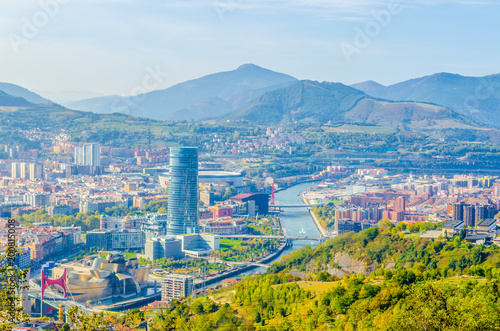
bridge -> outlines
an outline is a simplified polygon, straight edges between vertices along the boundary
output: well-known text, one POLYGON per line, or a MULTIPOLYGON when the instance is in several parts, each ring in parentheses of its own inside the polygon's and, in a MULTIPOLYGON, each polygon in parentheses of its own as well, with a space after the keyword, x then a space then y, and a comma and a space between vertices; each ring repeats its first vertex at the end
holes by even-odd
POLYGON ((233 262, 223 261, 226 263, 232 265, 240 265, 245 266, 250 265, 267 268, 269 267, 269 264, 267 264, 256 262, 249 261, 247 262, 233 262))
POLYGON ((325 202, 314 204, 279 204, 277 201, 273 204, 269 204, 269 208, 270 212, 282 212, 284 208, 285 209, 292 208, 310 208, 316 206, 322 206, 328 203, 329 202, 325 202))
POLYGON ((324 204, 324 203, 320 204, 282 204, 270 205, 270 207, 287 208, 298 208, 307 207, 320 206, 324 204))
POLYGON ((285 236, 263 235, 251 235, 241 234, 239 235, 219 235, 220 238, 233 239, 237 240, 260 239, 278 239, 289 242, 291 241, 304 240, 310 240, 317 241, 320 243, 326 241, 328 238, 322 236, 318 237, 302 236, 285 236))

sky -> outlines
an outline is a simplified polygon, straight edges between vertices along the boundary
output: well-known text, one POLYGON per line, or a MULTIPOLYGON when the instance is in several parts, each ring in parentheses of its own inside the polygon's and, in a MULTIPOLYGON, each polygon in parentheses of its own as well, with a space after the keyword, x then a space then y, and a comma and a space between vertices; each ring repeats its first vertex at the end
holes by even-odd
POLYGON ((147 91, 166 88, 175 84, 216 72, 233 70, 244 63, 251 63, 301 79, 338 82, 349 84, 371 80, 387 85, 439 72, 448 72, 471 76, 479 76, 500 73, 500 35, 500 1, 480 0, 412 0, 195 0, 0 0, 0 81, 16 84, 35 91, 91 91, 106 95, 132 95, 147 91))

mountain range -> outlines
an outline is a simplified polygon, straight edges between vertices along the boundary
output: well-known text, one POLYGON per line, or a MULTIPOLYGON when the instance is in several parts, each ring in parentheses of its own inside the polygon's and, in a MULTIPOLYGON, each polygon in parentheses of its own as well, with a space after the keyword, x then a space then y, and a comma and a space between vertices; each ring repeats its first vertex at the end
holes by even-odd
POLYGON ((462 128, 475 128, 473 121, 446 108, 430 104, 411 102, 395 102, 374 98, 357 89, 338 83, 307 81, 299 81, 289 86, 276 90, 268 92, 253 100, 240 110, 224 116, 221 119, 238 120, 245 120, 262 125, 271 124, 276 125, 298 121, 325 122, 342 122, 374 125, 394 128, 409 129, 429 129, 462 128))
POLYGON ((373 81, 369 81, 352 85, 351 86, 362 91, 374 97, 397 101, 411 101, 432 103, 449 108, 478 122, 493 126, 500 127, 500 74, 481 77, 468 77, 455 74, 445 73, 440 73, 432 75, 409 80, 389 86, 382 85, 373 81))
MULTIPOLYGON (((242 120, 264 125, 273 124, 285 124, 297 121, 328 122, 341 122, 409 129, 467 128, 474 129, 479 127, 475 122, 500 127, 500 79, 500 75, 481 77, 464 77, 459 75, 443 73, 410 80, 389 86, 370 81, 348 86, 340 83, 320 82, 306 80, 300 81, 291 76, 273 71, 251 64, 245 64, 235 70, 213 74, 178 84, 166 89, 153 91, 137 96, 128 97, 116 96, 106 96, 62 103, 64 107, 72 109, 97 113, 127 113, 133 116, 162 120, 242 120)), ((0 82, 0 107, 49 107, 53 102, 20 86, 0 82)))
POLYGON ((259 96, 268 91, 276 89, 296 81, 296 78, 259 67, 252 64, 246 64, 232 71, 217 73, 193 80, 178 84, 166 89, 149 92, 136 97, 130 97, 110 96, 83 100, 75 102, 63 103, 63 105, 76 110, 91 111, 97 113, 122 112, 135 116, 145 117, 160 120, 199 120, 206 117, 216 117, 233 111, 241 107, 254 98, 259 96))
MULTIPOLYGON (((20 86, 13 84, 0 82, 0 91, 4 93, 13 97, 17 97, 22 98, 26 101, 31 104, 53 104, 53 102, 49 100, 44 98, 39 95, 20 86)), ((0 106, 7 106, 5 105, 0 103, 0 106)))

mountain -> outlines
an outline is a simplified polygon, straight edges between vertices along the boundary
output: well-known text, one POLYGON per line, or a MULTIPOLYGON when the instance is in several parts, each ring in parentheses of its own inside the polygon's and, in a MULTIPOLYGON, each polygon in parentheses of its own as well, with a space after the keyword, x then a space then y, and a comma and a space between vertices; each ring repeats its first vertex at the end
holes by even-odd
POLYGON ((371 80, 368 81, 352 85, 350 86, 354 88, 362 91, 369 95, 377 97, 383 98, 382 96, 378 96, 378 95, 382 95, 387 87, 376 82, 371 80))
POLYGON ((35 104, 52 104, 53 102, 49 100, 44 98, 39 95, 24 88, 20 86, 8 83, 4 83, 0 82, 0 91, 15 97, 19 97, 24 99, 29 102, 35 104))
POLYGON ((154 91, 137 96, 131 97, 110 96, 83 100, 63 104, 69 108, 100 113, 124 112, 131 115, 163 120, 176 120, 193 119, 198 120, 203 118, 219 116, 232 111, 247 103, 251 99, 261 95, 266 92, 297 81, 294 77, 268 70, 252 64, 246 64, 232 71, 217 73, 175 85, 167 89, 154 91))
POLYGON ((500 128, 500 74, 481 77, 467 77, 455 74, 445 73, 440 73, 415 79, 413 79, 392 85, 386 87, 372 81, 351 85, 356 88, 374 97, 387 99, 396 101, 407 100, 432 103, 447 107, 476 121, 495 126, 500 128))
POLYGON ((44 96, 53 101, 61 104, 63 103, 67 103, 79 100, 86 99, 95 98, 104 96, 104 94, 91 91, 79 90, 68 90, 66 91, 55 92, 49 91, 37 91, 39 94, 44 96))
POLYGON ((16 97, 6 93, 0 90, 0 107, 29 107, 34 106, 33 104, 24 99, 20 97, 16 97))
POLYGON ((250 102, 239 110, 224 116, 220 119, 231 120, 246 120, 258 124, 284 124, 291 121, 336 122, 345 122, 369 124, 394 128, 419 129, 468 128, 477 128, 472 121, 448 109, 430 104, 409 102, 394 102, 373 98, 354 88, 338 83, 307 81, 300 81, 287 87, 268 92, 250 102))

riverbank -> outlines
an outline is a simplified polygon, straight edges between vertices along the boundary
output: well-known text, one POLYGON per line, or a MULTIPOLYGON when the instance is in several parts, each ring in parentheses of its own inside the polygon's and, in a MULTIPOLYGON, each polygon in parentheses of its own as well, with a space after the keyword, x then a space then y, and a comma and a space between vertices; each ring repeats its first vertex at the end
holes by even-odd
MULTIPOLYGON (((308 211, 316 226, 319 231, 323 237, 327 237, 328 235, 328 231, 322 227, 319 221, 316 217, 316 216, 312 210, 312 208, 308 208, 308 211)), ((300 194, 300 198, 304 204, 308 204, 308 201, 301 195, 300 194)))
POLYGON ((321 233, 323 237, 327 237, 328 235, 328 231, 322 227, 319 221, 313 211, 312 208, 308 208, 310 214, 316 225, 318 229, 321 233))
MULTIPOLYGON (((239 275, 247 271, 261 267, 257 265, 250 264, 239 267, 235 268, 235 269, 220 275, 216 275, 212 277, 207 278, 204 282, 205 286, 211 285, 236 275, 239 275)), ((257 261, 249 262, 247 263, 254 263, 265 264, 275 259, 281 255, 283 251, 287 248, 286 243, 282 242, 276 251, 257 261)), ((201 288, 201 283, 194 284, 194 288, 198 289, 201 288)))
POLYGON ((318 182, 317 178, 316 180, 310 179, 311 180, 300 181, 292 183, 290 185, 280 188, 276 189, 275 192, 276 193, 289 189, 297 185, 303 184, 305 183, 309 183, 318 182))

